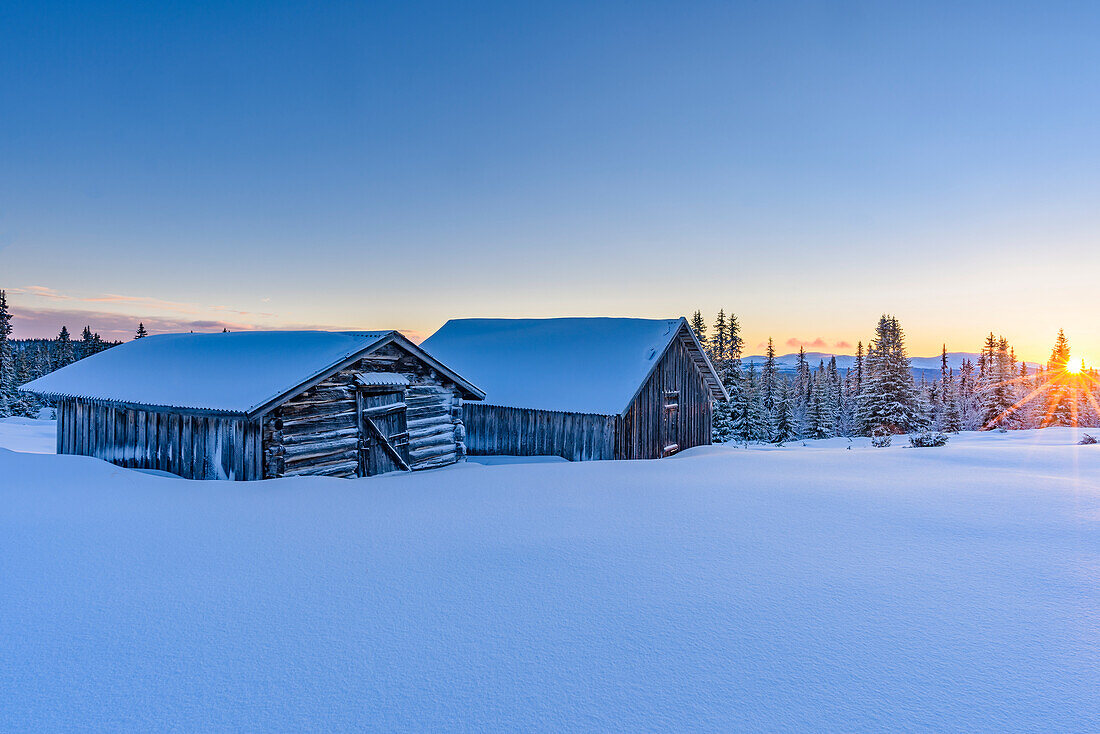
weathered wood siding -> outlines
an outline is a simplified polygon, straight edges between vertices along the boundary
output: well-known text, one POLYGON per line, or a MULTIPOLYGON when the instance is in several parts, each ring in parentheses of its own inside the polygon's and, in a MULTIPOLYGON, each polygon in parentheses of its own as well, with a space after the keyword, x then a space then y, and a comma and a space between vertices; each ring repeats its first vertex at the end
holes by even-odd
POLYGON ((61 399, 57 405, 57 453, 93 456, 127 468, 156 469, 192 479, 252 480, 262 478, 260 422, 235 417, 183 414, 164 411, 150 411, 78 399, 61 399))
POLYGON ((699 368, 689 352, 689 337, 681 332, 673 341, 623 416, 612 416, 551 411, 468 403, 463 408, 468 450, 471 455, 561 456, 572 461, 610 459, 648 459, 711 442, 712 399, 699 368))
POLYGON ((572 461, 615 459, 616 431, 619 417, 595 414, 571 413, 467 403, 463 407, 463 421, 465 425, 467 449, 471 455, 561 456, 572 461))
POLYGON ((453 463, 465 456, 460 408, 461 402, 457 386, 447 381, 417 358, 394 345, 387 345, 271 411, 263 420, 263 449, 264 477, 311 475, 355 477, 359 472, 366 444, 359 432, 355 377, 358 372, 393 372, 404 375, 411 383, 406 389, 410 468, 416 470, 453 463))
POLYGON ((463 426, 462 400, 456 389, 443 385, 422 382, 408 387, 406 393, 410 464, 413 470, 431 468, 450 464, 463 459, 467 450, 465 442, 466 432, 463 426))
POLYGON ((711 443, 712 399, 697 366, 691 357, 685 344, 686 338, 681 334, 672 343, 623 417, 616 447, 616 457, 626 459, 648 459, 662 457, 664 447, 674 443, 679 450, 711 443), (670 392, 679 392, 676 398, 678 415, 672 435, 666 435, 668 427, 665 415, 666 395, 670 392))

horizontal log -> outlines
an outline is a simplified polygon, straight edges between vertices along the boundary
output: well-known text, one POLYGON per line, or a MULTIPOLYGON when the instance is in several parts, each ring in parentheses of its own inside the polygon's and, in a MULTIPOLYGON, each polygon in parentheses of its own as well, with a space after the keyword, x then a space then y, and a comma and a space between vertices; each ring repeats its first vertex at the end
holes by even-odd
POLYGON ((291 401, 294 402, 301 399, 314 400, 330 399, 337 400, 350 398, 354 400, 354 387, 350 385, 341 382, 336 384, 330 383, 323 383, 307 390, 291 401))
POLYGON ((433 406, 422 408, 410 408, 407 412, 407 416, 409 420, 421 420, 433 417, 450 417, 450 411, 442 407, 433 406))
POLYGON ((359 460, 359 449, 344 451, 326 454, 318 456, 283 458, 288 469, 292 468, 297 470, 305 466, 321 466, 344 461, 359 460))
POLYGON ((269 443, 289 446, 304 443, 332 440, 352 436, 358 436, 359 432, 356 426, 333 430, 316 432, 304 432, 296 434, 287 434, 282 431, 274 431, 269 437, 269 443))
POLYGON ((343 462, 327 466, 306 467, 301 469, 289 470, 283 473, 284 477, 312 476, 352 477, 356 475, 358 470, 358 460, 343 462))
POLYGON ((315 403, 295 404, 289 403, 279 408, 278 415, 285 420, 297 420, 303 418, 335 415, 349 411, 355 411, 355 399, 350 400, 330 401, 315 403))
POLYGON ((305 408, 315 408, 320 406, 347 403, 354 403, 355 399, 354 394, 347 395, 342 394, 329 397, 309 397, 303 396, 285 404, 280 409, 280 413, 285 414, 290 412, 299 411, 305 408))
POLYGON ((414 439, 410 438, 410 444, 417 449, 431 445, 440 444, 453 443, 454 439, 453 431, 450 433, 439 433, 414 439))
POLYGON ((411 465, 412 470, 419 470, 435 468, 452 464, 457 462, 458 458, 457 453, 451 452, 451 453, 415 461, 411 465))
POLYGON ((418 383, 409 386, 408 390, 425 393, 446 393, 450 392, 450 388, 438 384, 430 383, 418 383))
POLYGON ((453 435, 455 428, 455 423, 441 421, 431 423, 424 427, 415 429, 411 428, 408 430, 410 440, 415 441, 437 435, 453 435))
POLYGON ((286 461, 298 461, 308 458, 330 454, 359 448, 359 439, 357 435, 333 440, 314 442, 281 447, 286 461))
POLYGON ((427 429, 431 427, 446 426, 453 426, 455 425, 449 416, 435 416, 430 418, 418 420, 407 420, 407 428, 411 431, 418 431, 427 429))
POLYGON ((421 384, 411 384, 406 387, 406 391, 412 396, 426 398, 446 398, 452 395, 452 391, 448 388, 439 385, 419 383, 421 384))
POLYGON ((317 416, 301 416, 276 418, 274 423, 276 430, 282 430, 284 434, 301 432, 302 427, 308 427, 313 426, 316 431, 332 430, 356 424, 356 411, 353 405, 350 410, 346 410, 336 413, 317 416))
POLYGON ((420 402, 406 398, 406 403, 410 411, 439 411, 446 412, 450 410, 450 405, 440 401, 422 401, 420 402))
POLYGON ((450 407, 441 403, 435 403, 420 405, 414 405, 409 403, 409 414, 417 416, 417 420, 426 417, 430 417, 434 415, 444 415, 449 414, 450 407))
POLYGON ((423 405, 439 404, 440 405, 449 404, 450 400, 450 395, 445 393, 425 393, 408 388, 405 397, 410 404, 423 405))
POLYGON ((449 453, 453 453, 457 450, 454 442, 444 444, 436 444, 429 446, 417 448, 410 448, 409 455, 412 460, 417 461, 449 453))

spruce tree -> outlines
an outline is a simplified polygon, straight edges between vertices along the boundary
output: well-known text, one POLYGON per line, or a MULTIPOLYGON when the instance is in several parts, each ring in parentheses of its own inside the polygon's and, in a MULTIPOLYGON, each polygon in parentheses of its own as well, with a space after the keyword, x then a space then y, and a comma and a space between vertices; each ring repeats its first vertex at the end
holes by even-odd
POLYGON ((1067 371, 1070 357, 1070 349, 1063 331, 1059 330, 1047 368, 1046 396, 1042 426, 1066 426, 1077 425, 1078 419, 1077 388, 1078 378, 1067 371))
POLYGON ((944 410, 939 428, 946 432, 957 433, 961 431, 963 426, 962 419, 957 393, 952 381, 948 381, 946 389, 946 393, 944 399, 944 410))
POLYGON ((16 369, 13 352, 13 346, 9 337, 12 332, 11 315, 8 309, 5 290, 0 290, 0 418, 11 416, 15 407, 17 393, 16 388, 16 369))
MULTIPOLYGON (((34 356, 29 345, 25 344, 14 355, 15 378, 14 385, 18 388, 34 379, 34 356)), ((32 418, 37 417, 39 405, 36 397, 32 394, 16 390, 11 401, 11 410, 14 415, 32 418)))
POLYGON ((862 391, 865 364, 864 347, 861 340, 857 346, 857 352, 854 366, 855 380, 853 395, 857 397, 862 391))
POLYGON ((732 414, 733 422, 734 438, 743 443, 749 443, 768 440, 770 436, 763 412, 758 379, 754 364, 750 362, 749 368, 744 375, 734 401, 732 414))
POLYGON ((712 419, 712 442, 717 444, 729 442, 734 439, 734 433, 732 413, 732 408, 733 400, 729 401, 719 401, 715 403, 712 419))
POLYGON ((1047 366, 1048 370, 1065 370, 1070 360, 1071 351, 1063 330, 1059 329, 1054 346, 1052 350, 1052 354, 1047 366))
POLYGON ((778 371, 773 339, 769 336, 767 346, 766 355, 761 376, 762 399, 764 409, 767 415, 774 417, 776 412, 778 384, 778 371))
POLYGON ((781 379, 777 391, 777 401, 775 409, 775 416, 773 434, 773 440, 780 444, 795 440, 798 436, 793 407, 792 387, 789 380, 781 379))
POLYGON ((90 326, 86 325, 83 330, 79 348, 79 359, 83 359, 90 356, 95 353, 96 345, 90 326))
POLYGON ((710 340, 711 356, 712 361, 720 373, 725 367, 726 360, 728 359, 727 340, 727 324, 724 310, 720 309, 715 322, 713 336, 710 340))
POLYGON ((864 432, 869 435, 877 428, 882 427, 891 431, 906 432, 919 425, 911 367, 904 344, 904 334, 896 318, 891 315, 882 315, 876 329, 876 337, 868 348, 865 369, 865 384, 859 401, 861 422, 864 432))
POLYGON ((139 322, 139 326, 135 334, 134 340, 139 339, 146 337, 148 333, 145 328, 143 322, 139 322))
POLYGON ((838 427, 843 399, 843 390, 835 356, 831 356, 826 372, 826 406, 831 422, 830 431, 832 435, 838 435, 838 427))
POLYGON ((740 328, 737 316, 731 312, 728 317, 726 345, 727 354, 727 358, 730 362, 731 369, 739 372, 741 369, 741 361, 743 346, 743 339, 740 335, 740 328))
POLYGON ((811 392, 807 410, 806 427, 806 437, 813 439, 824 439, 832 436, 832 421, 828 411, 827 398, 828 386, 824 371, 822 368, 816 372, 812 381, 811 392))
POLYGON ((837 434, 843 436, 852 436, 859 434, 859 427, 857 419, 858 407, 858 401, 855 391, 856 379, 854 369, 848 371, 842 379, 842 397, 838 413, 837 434))
POLYGON ((59 369, 75 361, 75 355, 72 341, 66 326, 62 325, 57 340, 56 351, 55 368, 59 369))

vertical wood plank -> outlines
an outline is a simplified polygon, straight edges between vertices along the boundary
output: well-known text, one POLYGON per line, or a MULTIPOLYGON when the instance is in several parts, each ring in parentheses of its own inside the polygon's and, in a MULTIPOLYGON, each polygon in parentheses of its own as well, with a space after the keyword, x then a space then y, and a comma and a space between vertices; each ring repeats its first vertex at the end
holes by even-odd
POLYGON ((244 475, 245 444, 244 433, 244 425, 245 421, 241 419, 232 420, 232 447, 234 480, 244 480, 244 475))
POLYGON ((186 478, 193 478, 192 469, 193 464, 192 443, 192 424, 193 416, 181 416, 180 423, 179 468, 179 474, 186 478))

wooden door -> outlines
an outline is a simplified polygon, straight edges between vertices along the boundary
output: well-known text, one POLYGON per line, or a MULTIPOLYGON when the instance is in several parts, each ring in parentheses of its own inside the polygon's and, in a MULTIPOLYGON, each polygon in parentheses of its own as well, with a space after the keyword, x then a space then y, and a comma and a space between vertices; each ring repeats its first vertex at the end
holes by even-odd
POLYGON ((359 428, 361 440, 359 476, 371 476, 397 470, 409 471, 409 436, 407 428, 407 407, 403 390, 362 388, 357 394, 359 428))
POLYGON ((663 457, 671 455, 679 451, 680 392, 676 390, 664 390, 661 409, 660 454, 663 457))

